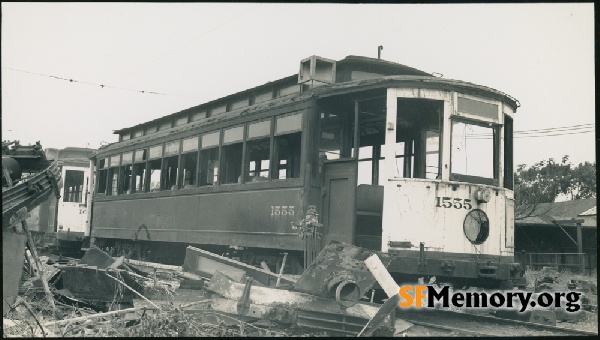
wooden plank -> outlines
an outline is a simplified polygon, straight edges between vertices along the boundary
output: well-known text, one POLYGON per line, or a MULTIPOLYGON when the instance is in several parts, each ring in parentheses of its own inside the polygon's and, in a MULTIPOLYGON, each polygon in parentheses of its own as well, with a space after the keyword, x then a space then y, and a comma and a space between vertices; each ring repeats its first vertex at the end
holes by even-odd
MULTIPOLYGON (((183 267, 188 271, 201 275, 205 275, 212 276, 217 271, 222 272, 236 281, 240 281, 244 276, 251 277, 262 284, 269 286, 273 286, 277 283, 278 275, 269 271, 259 268, 234 260, 194 247, 188 246, 186 250, 186 255, 183 267)), ((280 283, 287 284, 293 284, 297 281, 293 278, 283 276, 280 283)))

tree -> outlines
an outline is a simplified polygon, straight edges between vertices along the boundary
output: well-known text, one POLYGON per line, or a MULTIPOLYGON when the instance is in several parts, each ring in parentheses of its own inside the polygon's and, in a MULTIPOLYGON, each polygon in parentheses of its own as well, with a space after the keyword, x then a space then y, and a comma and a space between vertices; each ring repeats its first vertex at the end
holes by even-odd
POLYGON ((539 203, 549 203, 554 202, 558 195, 566 195, 573 199, 591 198, 596 196, 596 184, 595 163, 586 162, 574 168, 568 161, 569 156, 565 154, 560 163, 555 162, 554 159, 543 160, 528 168, 523 164, 517 166, 517 170, 515 174, 515 186, 514 190, 515 198, 515 218, 521 219, 531 215, 539 203))

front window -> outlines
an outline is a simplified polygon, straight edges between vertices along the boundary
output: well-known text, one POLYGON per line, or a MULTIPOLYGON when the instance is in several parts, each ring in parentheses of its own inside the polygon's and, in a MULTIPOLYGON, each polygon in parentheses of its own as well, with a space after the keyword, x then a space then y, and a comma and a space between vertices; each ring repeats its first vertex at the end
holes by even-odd
POLYGON ((497 177, 497 147, 498 129, 490 124, 469 122, 459 120, 455 120, 452 124, 451 159, 451 179, 455 180, 486 184, 495 184, 497 177))
POLYGON ((75 170, 65 170, 64 190, 63 197, 63 202, 82 202, 82 197, 84 177, 84 172, 75 170))

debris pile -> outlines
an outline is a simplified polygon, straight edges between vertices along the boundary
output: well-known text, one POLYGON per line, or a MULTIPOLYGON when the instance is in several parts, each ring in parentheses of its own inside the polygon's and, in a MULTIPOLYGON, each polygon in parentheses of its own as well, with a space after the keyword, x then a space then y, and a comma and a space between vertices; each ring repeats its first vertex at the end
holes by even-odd
POLYGON ((43 264, 37 272, 26 266, 19 296, 4 316, 3 329, 5 336, 27 336, 36 337, 59 336, 245 336, 334 335, 342 336, 371 335, 390 336, 394 334, 394 311, 397 302, 381 306, 369 302, 367 293, 377 284, 382 270, 389 276, 379 258, 369 251, 342 243, 332 243, 323 249, 302 276, 296 277, 255 267, 193 247, 188 247, 183 267, 112 257, 93 245, 81 260, 61 261, 47 257, 39 257, 43 264), (375 256, 380 264, 375 274, 365 264, 365 259, 375 256), (54 306, 50 304, 42 283, 48 286, 54 306))

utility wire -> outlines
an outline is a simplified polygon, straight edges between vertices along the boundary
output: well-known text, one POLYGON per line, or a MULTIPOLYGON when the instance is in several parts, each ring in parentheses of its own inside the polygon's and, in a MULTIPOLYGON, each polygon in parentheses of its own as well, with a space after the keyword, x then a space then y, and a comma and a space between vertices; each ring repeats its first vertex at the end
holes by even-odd
POLYGON ((14 71, 26 73, 30 74, 44 77, 53 78, 59 80, 67 81, 73 83, 78 83, 95 86, 99 86, 101 88, 109 88, 121 90, 125 90, 135 92, 146 94, 150 94, 166 96, 174 96, 192 98, 197 99, 201 99, 195 97, 173 94, 168 94, 159 92, 126 88, 110 85, 94 83, 85 81, 78 80, 70 78, 66 78, 52 75, 48 75, 34 72, 6 67, 3 66, 2 68, 14 71))

